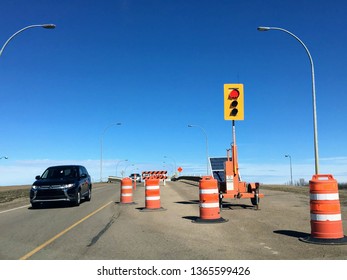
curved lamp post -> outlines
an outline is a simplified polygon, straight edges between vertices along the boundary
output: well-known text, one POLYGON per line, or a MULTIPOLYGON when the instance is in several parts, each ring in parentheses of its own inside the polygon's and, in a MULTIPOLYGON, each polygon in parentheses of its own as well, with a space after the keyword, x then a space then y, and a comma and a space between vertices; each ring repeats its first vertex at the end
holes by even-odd
MULTIPOLYGON (((126 174, 128 166, 129 167, 130 166, 134 167, 135 166, 134 162, 133 164, 127 165, 125 168, 124 173, 126 174)), ((126 176, 127 175, 125 175, 125 176, 126 176)))
POLYGON ((56 26, 53 24, 41 24, 37 25, 31 25, 23 28, 14 33, 4 44, 0 50, 0 55, 1 57, 2 53, 7 45, 15 36, 24 31, 31 28, 40 27, 47 29, 54 29, 56 26))
POLYGON ((317 124, 316 109, 316 102, 315 83, 314 66, 312 57, 308 49, 301 39, 297 37, 297 36, 285 29, 276 27, 262 27, 262 26, 257 28, 258 31, 263 31, 276 30, 284 32, 290 35, 296 39, 304 48, 309 58, 311 66, 312 84, 312 88, 313 110, 313 115, 314 137, 314 144, 315 164, 315 174, 319 173, 318 142, 317 124))
POLYGON ((188 127, 197 127, 201 129, 204 134, 206 138, 206 166, 207 170, 206 168, 207 174, 205 175, 209 175, 208 160, 208 137, 206 131, 201 127, 197 125, 190 125, 189 123, 188 127))
POLYGON ((126 162, 129 160, 127 159, 123 160, 121 160, 117 162, 116 167, 116 178, 117 176, 117 172, 119 163, 122 162, 126 162))
MULTIPOLYGON (((171 167, 171 174, 174 174, 174 165, 170 163, 168 163, 164 161, 163 162, 163 166, 164 170, 169 164, 171 167)), ((169 171, 168 173, 170 174, 169 171)))
POLYGON ((100 182, 102 182, 102 169, 103 165, 102 161, 104 160, 102 160, 103 150, 103 137, 106 131, 111 127, 115 125, 121 125, 121 123, 112 123, 112 124, 105 128, 102 134, 101 133, 100 144, 100 182))
MULTIPOLYGON (((172 157, 170 157, 173 161, 174 163, 174 174, 176 174, 177 167, 175 159, 172 157)), ((164 158, 169 158, 168 156, 164 155, 164 158)))
POLYGON ((4 156, 0 157, 0 159, 8 159, 8 157, 7 156, 4 156))

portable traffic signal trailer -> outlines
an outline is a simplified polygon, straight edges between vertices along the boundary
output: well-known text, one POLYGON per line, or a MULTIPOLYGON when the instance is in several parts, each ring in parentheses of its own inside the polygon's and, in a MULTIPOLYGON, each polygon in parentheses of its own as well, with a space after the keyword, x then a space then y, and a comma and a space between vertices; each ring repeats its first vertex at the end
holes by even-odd
POLYGON ((232 151, 232 157, 230 160, 229 154, 229 150, 227 150, 227 160, 224 164, 225 178, 225 182, 220 183, 220 205, 222 208, 222 202, 223 198, 240 199, 246 198, 250 198, 252 204, 258 209, 259 207, 260 198, 265 196, 259 192, 259 183, 255 182, 256 183, 251 183, 243 182, 238 171, 238 167, 237 148, 235 144, 233 144, 231 149, 232 151))
POLYGON ((232 160, 229 156, 229 149, 227 152, 227 160, 224 165, 225 177, 225 182, 220 183, 220 206, 222 206, 222 198, 250 198, 253 205, 258 209, 259 199, 265 195, 259 193, 259 183, 246 183, 241 180, 238 170, 238 165, 236 141, 235 121, 239 121, 244 120, 244 84, 224 84, 224 120, 232 120, 232 132, 233 144, 231 145, 232 155, 232 160))

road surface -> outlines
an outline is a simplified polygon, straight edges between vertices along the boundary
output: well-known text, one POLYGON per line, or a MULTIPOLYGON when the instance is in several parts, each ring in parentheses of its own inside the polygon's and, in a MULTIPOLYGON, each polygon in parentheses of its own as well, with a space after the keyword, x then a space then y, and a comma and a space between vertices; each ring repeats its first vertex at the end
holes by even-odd
MULTIPOLYGON (((23 199, 12 204, 6 203, 0 204, 0 260, 17 260, 21 259, 38 260, 182 260, 303 260, 325 259, 347 260, 347 245, 319 245, 300 242, 299 237, 310 235, 309 193, 294 193, 264 189, 260 191, 266 195, 261 201, 259 210, 254 209, 249 200, 225 200, 221 216, 228 222, 217 224, 201 224, 193 222, 199 217, 199 190, 196 183, 178 181, 161 184, 161 204, 163 211, 146 212, 141 210, 145 207, 145 196, 143 184, 138 184, 133 199, 136 204, 126 205, 120 204, 120 183, 94 184, 91 202, 84 202, 78 207, 55 204, 39 209, 31 209, 28 199, 23 199)), ((347 234, 347 212, 346 201, 341 201, 344 233, 347 234)))

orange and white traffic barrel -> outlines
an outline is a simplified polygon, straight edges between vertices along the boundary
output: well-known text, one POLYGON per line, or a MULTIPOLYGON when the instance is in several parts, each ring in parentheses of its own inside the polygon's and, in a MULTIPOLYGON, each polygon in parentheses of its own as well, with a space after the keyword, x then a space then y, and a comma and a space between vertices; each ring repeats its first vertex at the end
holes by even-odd
POLYGON ((121 180, 120 197, 120 203, 123 204, 133 204, 133 193, 132 180, 129 178, 124 178, 121 180))
POLYGON ((220 217, 220 212, 219 193, 217 180, 210 176, 203 176, 199 183, 199 207, 200 217, 192 222, 203 223, 218 223, 225 222, 228 221, 220 217))
POLYGON ((163 210, 167 210, 161 207, 160 192, 160 188, 159 184, 160 180, 156 178, 152 178, 150 177, 146 179, 145 188, 145 208, 141 210, 144 211, 163 210))
POLYGON ((327 175, 313 175, 312 180, 310 180, 310 201, 311 235, 305 238, 301 238, 300 240, 311 243, 330 244, 347 244, 347 239, 343 233, 343 229, 337 181, 333 177, 333 176, 329 174, 327 175))

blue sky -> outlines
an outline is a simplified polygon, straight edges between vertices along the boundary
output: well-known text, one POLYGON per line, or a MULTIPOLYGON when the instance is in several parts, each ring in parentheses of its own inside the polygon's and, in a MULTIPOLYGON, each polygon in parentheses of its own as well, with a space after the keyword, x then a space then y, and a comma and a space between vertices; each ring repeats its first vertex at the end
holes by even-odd
POLYGON ((85 165, 96 182, 100 177, 100 143, 103 138, 103 178, 126 169, 126 173, 148 170, 166 169, 171 172, 180 165, 183 169, 182 174, 206 174, 205 135, 199 127, 188 128, 188 124, 200 126, 208 136, 208 156, 225 156, 231 142, 231 121, 224 121, 223 83, 243 83, 245 90, 245 120, 236 122, 240 171, 245 182, 284 183, 290 181, 289 160, 284 155, 289 154, 292 158, 294 180, 301 178, 309 180, 314 173, 313 124, 310 63, 304 48, 291 36, 279 31, 258 32, 257 26, 273 26, 287 29, 299 37, 310 50, 315 66, 320 174, 332 174, 340 182, 347 182, 346 76, 347 70, 346 38, 347 21, 345 15, 347 5, 345 1, 312 1, 152 0, 87 0, 31 1, 3 0, 0 12, 0 46, 19 29, 32 24, 56 23, 56 30, 35 28, 24 31, 9 43, 0 58, 0 156, 10 157, 0 160, 0 185, 31 184, 35 176, 42 173, 47 166, 55 164, 76 163, 85 165), (108 126, 121 121, 121 126, 108 126), (125 159, 129 162, 118 162, 125 159))

